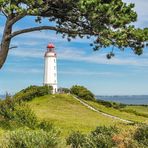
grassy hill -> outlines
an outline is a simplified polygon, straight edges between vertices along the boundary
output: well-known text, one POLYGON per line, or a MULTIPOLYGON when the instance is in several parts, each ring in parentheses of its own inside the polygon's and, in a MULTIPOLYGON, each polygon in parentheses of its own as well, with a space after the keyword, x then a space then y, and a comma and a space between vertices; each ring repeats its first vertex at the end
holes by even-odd
MULTIPOLYGON (((16 95, 26 99, 25 102, 18 104, 17 103, 18 100, 9 99, 2 102, 1 106, 0 127, 0 141, 7 140, 7 135, 11 140, 10 134, 18 134, 16 135, 13 136, 20 142, 21 137, 24 142, 26 141, 22 135, 26 134, 25 135, 27 139, 30 134, 36 140, 36 132, 40 132, 38 136, 44 140, 42 136, 46 133, 46 135, 51 127, 49 123, 53 123, 54 127, 58 128, 61 132, 60 137, 60 141, 59 143, 61 148, 66 147, 66 138, 69 137, 72 131, 80 131, 81 133, 85 133, 89 135, 91 131, 95 130, 97 126, 98 127, 104 129, 103 125, 107 126, 104 128, 115 125, 120 132, 118 136, 118 134, 114 137, 116 141, 119 145, 124 143, 123 140, 129 138, 129 141, 134 139, 130 136, 135 132, 137 128, 141 124, 129 124, 118 119, 104 115, 100 112, 106 113, 123 119, 134 121, 132 122, 148 123, 147 110, 147 106, 125 106, 124 108, 120 108, 116 109, 112 107, 107 107, 103 105, 99 102, 93 101, 95 100, 90 101, 82 100, 84 102, 88 104, 99 111, 99 112, 94 111, 87 107, 74 97, 69 94, 65 94, 45 95, 41 97, 34 97, 30 90, 31 94, 24 96, 21 91, 21 95, 16 95), (2 113, 6 113, 8 115, 12 118, 3 118, 6 116, 2 116, 2 113), (120 140, 123 139, 120 144, 117 140, 120 140), (3 112, 3 110, 6 106, 6 110, 3 112), (43 122, 47 120, 49 122, 43 122), (30 98, 26 96, 31 96, 30 98), (43 135, 40 135, 42 132, 43 135), (45 133, 43 133, 43 129, 45 133)), ((144 135, 146 133, 141 133, 144 135)), ((145 130, 146 125, 143 131, 145 130)), ((77 139, 77 135, 75 138, 77 139)), ((15 138, 13 141, 15 142, 15 138)))
POLYGON ((74 99, 71 95, 61 94, 59 95, 48 95, 41 97, 33 99, 29 104, 36 114, 40 119, 44 119, 52 122, 63 131, 64 131, 64 134, 66 134, 73 130, 79 130, 83 132, 86 132, 91 131, 91 130, 96 128, 96 126, 101 125, 107 125, 105 126, 113 125, 121 123, 121 121, 116 120, 106 117, 91 110, 82 105, 81 103, 74 99))
MULTIPOLYGON (((92 130, 96 128, 96 126, 103 125, 109 126, 112 125, 119 125, 121 126, 126 123, 124 123, 118 120, 107 117, 93 111, 84 106, 79 102, 72 97, 74 96, 63 94, 58 94, 54 95, 48 95, 41 97, 36 98, 29 102, 29 104, 39 118, 42 119, 52 122, 58 127, 61 129, 62 133, 65 135, 69 134, 72 130, 76 131, 78 130, 86 133, 87 132, 92 130)), ((148 118, 140 116, 135 115, 135 114, 117 110, 118 109, 108 108, 106 107, 97 103, 90 101, 86 101, 87 103, 101 111, 107 113, 117 116, 121 118, 130 120, 138 122, 144 122, 148 123, 148 118)))

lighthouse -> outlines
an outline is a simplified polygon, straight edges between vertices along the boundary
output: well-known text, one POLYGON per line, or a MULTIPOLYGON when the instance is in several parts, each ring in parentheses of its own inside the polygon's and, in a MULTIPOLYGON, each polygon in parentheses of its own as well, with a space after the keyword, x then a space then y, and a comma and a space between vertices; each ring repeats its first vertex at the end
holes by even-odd
POLYGON ((55 50, 55 46, 52 44, 48 44, 47 47, 47 51, 45 52, 44 61, 45 59, 44 72, 44 85, 52 86, 53 89, 52 92, 54 95, 57 91, 57 56, 55 50))

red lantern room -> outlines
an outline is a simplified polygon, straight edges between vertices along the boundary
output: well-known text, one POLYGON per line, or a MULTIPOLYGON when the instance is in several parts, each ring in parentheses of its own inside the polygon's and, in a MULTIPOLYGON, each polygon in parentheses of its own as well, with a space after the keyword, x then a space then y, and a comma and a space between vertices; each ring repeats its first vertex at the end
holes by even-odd
POLYGON ((47 45, 47 48, 55 48, 55 46, 51 43, 47 45))
POLYGON ((54 49, 55 48, 54 44, 51 43, 47 45, 47 50, 45 54, 45 57, 49 57, 56 56, 56 53, 54 49))

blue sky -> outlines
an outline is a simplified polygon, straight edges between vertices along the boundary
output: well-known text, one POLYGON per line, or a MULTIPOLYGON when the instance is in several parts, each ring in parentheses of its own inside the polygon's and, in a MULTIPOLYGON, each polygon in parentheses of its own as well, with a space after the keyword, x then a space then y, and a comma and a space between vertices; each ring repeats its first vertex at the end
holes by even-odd
MULTIPOLYGON (((75 84, 87 86, 94 94, 99 95, 137 95, 148 94, 148 48, 144 48, 144 54, 140 57, 135 55, 127 48, 125 52, 121 52, 116 48, 116 57, 108 61, 105 56, 109 49, 102 49, 99 51, 94 52, 89 45, 91 41, 87 39, 80 39, 78 38, 68 43, 66 39, 62 39, 61 35, 57 35, 52 31, 44 31, 40 32, 34 32, 27 34, 21 35, 13 39, 11 45, 16 45, 19 47, 10 51, 6 62, 4 66, 0 71, 0 95, 6 92, 14 93, 30 85, 42 85, 43 81, 44 53, 45 53, 47 44, 51 42, 55 44, 58 57, 58 87, 70 87, 75 84)), ((136 5, 135 9, 138 14, 138 20, 135 24, 139 28, 147 27, 148 21, 148 1, 144 0, 123 0, 126 2, 132 2, 136 5)), ((14 27, 15 30, 28 27, 31 25, 36 25, 31 17, 26 17, 14 27)), ((3 29, 3 25, 5 21, 3 17, 0 15, 0 40, 1 38, 3 29)), ((45 20, 44 24, 48 23, 45 20)))

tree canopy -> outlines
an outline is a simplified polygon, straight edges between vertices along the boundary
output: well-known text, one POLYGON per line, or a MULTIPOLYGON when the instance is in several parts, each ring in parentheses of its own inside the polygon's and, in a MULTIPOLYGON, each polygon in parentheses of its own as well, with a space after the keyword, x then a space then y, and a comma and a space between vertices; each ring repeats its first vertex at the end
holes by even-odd
POLYGON ((92 36, 95 36, 95 41, 90 44, 94 50, 98 50, 101 48, 105 48, 111 46, 113 47, 112 51, 107 54, 107 58, 114 56, 114 47, 124 50, 125 48, 130 47, 136 55, 141 55, 144 47, 145 47, 148 40, 148 28, 141 29, 139 28, 135 28, 131 23, 137 21, 137 14, 133 9, 135 4, 130 4, 128 5, 120 0, 14 0, 0 0, 0 13, 6 17, 6 20, 2 37, 0 51, 0 67, 1 69, 7 57, 9 50, 14 47, 10 47, 11 39, 21 34, 30 32, 34 31, 45 30, 53 30, 61 34, 69 40, 78 36, 82 38, 86 35, 88 39, 92 36), (22 19, 27 16, 34 16, 35 22, 38 23, 38 27, 31 26, 28 28, 20 29, 22 30, 13 31, 13 26, 22 19), (49 24, 45 25, 47 26, 42 25, 42 20, 46 18, 49 20, 49 24), (51 25, 50 21, 53 22, 54 25, 51 25))

